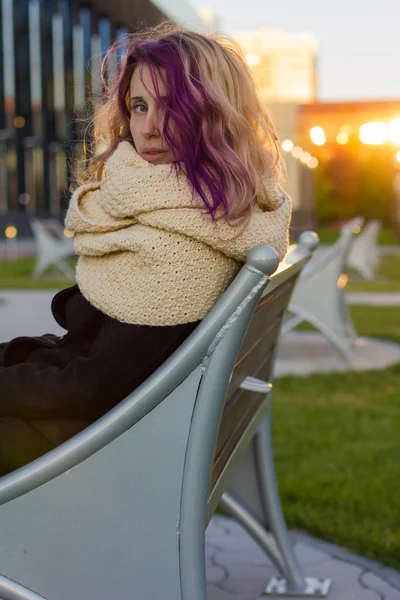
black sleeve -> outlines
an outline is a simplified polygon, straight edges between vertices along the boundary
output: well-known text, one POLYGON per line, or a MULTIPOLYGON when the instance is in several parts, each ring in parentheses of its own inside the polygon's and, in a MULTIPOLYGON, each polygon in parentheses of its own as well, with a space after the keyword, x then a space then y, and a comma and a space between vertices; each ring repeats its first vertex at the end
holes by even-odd
POLYGON ((0 369, 3 365, 3 357, 6 346, 7 346, 7 342, 3 342, 5 343, 0 343, 0 369))
POLYGON ((0 369, 0 416, 13 416, 25 418, 50 417, 83 417, 94 420, 106 412, 123 399, 165 361, 168 356, 179 346, 195 327, 197 323, 181 325, 174 327, 152 327, 123 324, 111 319, 106 321, 94 341, 87 355, 74 357, 65 368, 27 362, 0 369))

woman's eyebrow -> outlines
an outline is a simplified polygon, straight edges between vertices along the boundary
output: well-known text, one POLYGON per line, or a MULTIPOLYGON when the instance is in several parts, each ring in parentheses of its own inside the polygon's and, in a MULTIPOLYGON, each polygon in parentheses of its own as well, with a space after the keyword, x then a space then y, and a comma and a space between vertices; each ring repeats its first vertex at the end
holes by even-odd
MULTIPOLYGON (((131 103, 133 101, 140 101, 145 102, 144 98, 141 96, 134 96, 129 99, 129 103, 131 103)), ((167 101, 167 96, 160 96, 160 99, 163 101, 167 101)))
POLYGON ((136 101, 144 101, 143 97, 139 96, 134 96, 129 99, 129 102, 136 101))

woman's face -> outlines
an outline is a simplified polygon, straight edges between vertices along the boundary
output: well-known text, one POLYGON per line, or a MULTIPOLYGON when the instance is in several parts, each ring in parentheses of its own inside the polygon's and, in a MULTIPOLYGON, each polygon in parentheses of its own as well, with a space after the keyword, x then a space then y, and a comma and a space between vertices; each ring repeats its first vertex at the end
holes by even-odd
MULTIPOLYGON (((148 65, 144 64, 138 66, 133 73, 130 84, 129 107, 131 112, 130 123, 130 130, 135 147, 139 155, 147 161, 155 165, 170 163, 175 160, 172 152, 167 145, 163 137, 164 112, 156 98, 156 94, 148 65)), ((161 97, 165 97, 165 86, 160 76, 157 76, 157 81, 159 93, 161 97)))

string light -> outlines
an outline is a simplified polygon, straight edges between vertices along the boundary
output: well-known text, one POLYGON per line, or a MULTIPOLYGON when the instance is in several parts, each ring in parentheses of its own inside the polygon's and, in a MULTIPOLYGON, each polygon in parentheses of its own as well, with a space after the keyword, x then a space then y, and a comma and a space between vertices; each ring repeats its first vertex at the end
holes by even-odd
POLYGON ((325 133, 322 127, 316 126, 315 126, 311 128, 310 133, 310 137, 313 143, 318 146, 323 146, 326 142, 326 138, 325 133))
POLYGON ((340 127, 340 133, 344 133, 348 135, 346 136, 350 136, 353 131, 353 130, 352 126, 348 124, 345 124, 340 127))
POLYGON ((310 162, 311 158, 312 158, 310 153, 306 152, 304 152, 300 154, 299 159, 303 164, 306 164, 310 162))
POLYGON ((341 145, 344 145, 348 143, 349 138, 348 134, 344 132, 340 132, 337 136, 336 138, 337 142, 341 145))
POLYGON ((395 145, 400 146, 400 118, 396 118, 388 124, 388 132, 389 138, 395 145))
POLYGON ((289 139, 285 139, 282 143, 282 148, 285 152, 289 152, 293 149, 294 145, 292 141, 289 139))
POLYGON ((19 129, 23 128, 25 125, 25 118, 21 116, 16 116, 13 122, 14 122, 14 126, 19 129))
POLYGON ((295 146, 292 150, 292 152, 291 153, 294 158, 299 158, 302 153, 303 153, 303 149, 299 146, 295 146))
POLYGON ((11 225, 8 225, 5 230, 5 234, 6 238, 10 239, 14 239, 17 235, 17 229, 15 226, 11 225))
POLYGON ((388 135, 386 123, 378 122, 371 122, 363 124, 360 128, 359 136, 362 143, 370 145, 380 145, 384 144, 387 140, 388 135))
POLYGON ((319 162, 317 158, 313 156, 307 164, 308 167, 312 169, 316 168, 318 166, 319 162))

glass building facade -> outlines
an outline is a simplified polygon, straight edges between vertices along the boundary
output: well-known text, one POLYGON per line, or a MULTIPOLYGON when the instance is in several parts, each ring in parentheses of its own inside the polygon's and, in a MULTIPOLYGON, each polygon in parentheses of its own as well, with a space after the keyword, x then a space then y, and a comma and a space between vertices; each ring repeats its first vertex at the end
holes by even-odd
POLYGON ((100 74, 101 60, 113 40, 121 38, 134 28, 135 23, 152 25, 166 17, 150 2, 125 0, 113 4, 102 0, 82 2, 71 0, 0 0, 0 217, 11 213, 62 216, 68 199, 72 175, 70 164, 82 157, 82 136, 90 107, 89 96, 101 93, 100 74))

